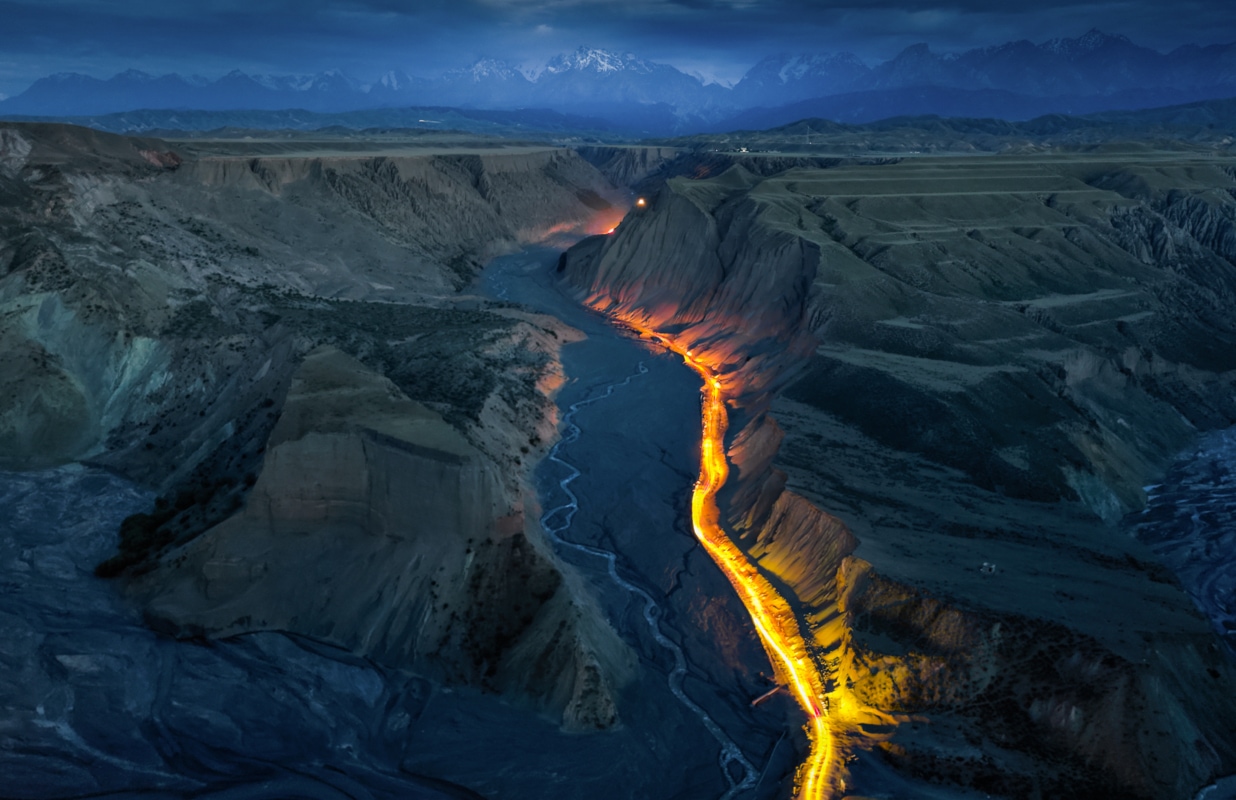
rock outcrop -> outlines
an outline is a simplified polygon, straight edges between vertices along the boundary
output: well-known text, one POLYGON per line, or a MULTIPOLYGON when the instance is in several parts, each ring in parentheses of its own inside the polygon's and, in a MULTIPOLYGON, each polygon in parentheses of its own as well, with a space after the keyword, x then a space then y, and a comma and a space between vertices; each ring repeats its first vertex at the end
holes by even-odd
POLYGON ((4 125, 0 138, 0 467, 21 469, 81 461, 102 465, 159 492, 155 507, 124 522, 118 554, 99 566, 100 575, 124 574, 152 620, 169 631, 222 637, 261 629, 296 632, 363 653, 379 663, 508 694, 578 730, 616 724, 614 693, 630 675, 632 656, 548 548, 528 505, 529 471, 557 434, 551 391, 561 380, 557 348, 574 333, 555 321, 458 294, 486 259, 603 216, 618 191, 572 151, 551 147, 427 149, 423 155, 301 153, 294 157, 198 156, 153 139, 129 139, 62 125, 4 125))
POLYGON ((435 412, 407 398, 392 383, 336 349, 324 347, 308 355, 295 374, 282 413, 270 437, 256 483, 241 511, 164 556, 159 566, 131 586, 154 624, 182 635, 228 636, 260 629, 300 633, 448 683, 470 683, 530 700, 574 729, 606 728, 617 721, 613 682, 622 682, 632 671, 631 654, 548 547, 519 495, 510 497, 499 467, 435 412))
MULTIPOLYGON (((446 302, 489 256, 547 236, 557 227, 585 224, 608 206, 602 195, 614 192, 604 178, 569 150, 525 148, 512 153, 279 159, 189 158, 174 168, 154 165, 141 153, 169 151, 167 144, 59 126, 5 127, 4 161, 19 171, 2 178, 0 222, 9 233, 0 246, 0 290, 8 366, 1 380, 12 401, 0 407, 0 435, 8 467, 90 458, 142 478, 178 483, 222 440, 237 438, 227 427, 279 395, 295 365, 295 355, 321 342, 323 323, 305 312, 310 306, 348 301, 410 303, 418 309, 447 306, 427 328, 448 329, 470 324, 446 302)), ((334 340, 357 336, 328 323, 334 340)), ((364 347, 374 350, 385 332, 375 330, 364 347)), ((394 315, 377 311, 374 316, 389 327, 394 315)))
POLYGON ((915 773, 1014 796, 1187 797, 1206 781, 1236 767, 1236 674, 1191 603, 1144 548, 1107 527, 1145 500, 1141 490, 1199 430, 1236 422, 1236 328, 1231 324, 1236 273, 1227 235, 1233 208, 1231 175, 1209 160, 1093 156, 922 161, 790 170, 764 179, 740 166, 709 180, 670 179, 646 211, 633 210, 612 236, 585 240, 562 259, 564 276, 590 305, 674 336, 719 372, 732 403, 731 480, 720 498, 734 533, 767 573, 793 589, 839 679, 852 682, 857 702, 908 716, 884 747, 888 758, 915 773), (923 717, 932 723, 930 740, 916 733, 923 717))

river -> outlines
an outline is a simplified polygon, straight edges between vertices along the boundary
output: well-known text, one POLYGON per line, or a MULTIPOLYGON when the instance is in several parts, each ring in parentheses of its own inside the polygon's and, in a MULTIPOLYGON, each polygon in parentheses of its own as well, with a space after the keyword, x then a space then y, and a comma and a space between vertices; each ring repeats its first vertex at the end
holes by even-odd
MULTIPOLYGON (((588 335, 562 352, 568 380, 557 400, 565 416, 562 440, 536 472, 546 525, 563 557, 576 565, 620 632, 640 655, 640 676, 621 698, 622 727, 597 735, 568 735, 489 694, 438 685, 376 666, 329 645, 272 631, 212 642, 176 641, 152 633, 110 583, 92 576, 93 565, 113 551, 118 522, 151 502, 150 494, 106 472, 75 466, 30 473, 0 473, 0 759, 1 796, 15 798, 127 797, 310 798, 461 798, 482 796, 507 799, 766 798, 782 796, 803 751, 801 710, 782 695, 752 710, 748 701, 769 688, 758 672, 769 667, 741 603, 691 534, 689 504, 698 465, 699 381, 676 357, 643 346, 567 298, 554 283, 554 250, 534 249, 495 260, 483 273, 477 291, 552 314, 588 335)), ((1152 544, 1230 643, 1233 637, 1236 558, 1236 431, 1208 435, 1152 491, 1147 510, 1130 521, 1136 534, 1152 544)), ((908 783, 884 768, 878 758, 865 756, 851 767, 855 785, 871 797, 975 797, 908 783)), ((1204 794, 1206 800, 1236 797, 1229 782, 1204 794)))
POLYGON ((564 734, 553 724, 495 696, 461 687, 446 687, 378 666, 329 645, 274 631, 219 641, 179 641, 152 633, 112 583, 93 577, 92 567, 114 551, 119 520, 150 505, 151 493, 106 472, 74 465, 31 473, 0 473, 0 769, 0 797, 67 798, 98 796, 269 798, 561 798, 567 800, 728 797, 772 797, 796 764, 795 748, 784 736, 787 708, 773 701, 752 711, 746 701, 766 689, 757 676, 761 654, 743 629, 743 611, 707 558, 694 545, 687 509, 696 466, 699 386, 694 376, 672 356, 651 352, 564 297, 553 285, 554 250, 536 250, 500 259, 486 271, 480 288, 526 302, 585 330, 589 338, 564 350, 568 382, 558 400, 575 425, 537 472, 548 527, 640 657, 639 676, 622 696, 620 729, 597 735, 564 734))
MULTIPOLYGON (((808 738, 800 732, 809 719, 791 696, 783 692, 753 710, 748 703, 771 687, 761 673, 773 671, 748 612, 724 574, 693 533, 691 499, 700 466, 701 375, 662 344, 641 343, 565 295, 552 268, 557 252, 532 250, 494 261, 484 273, 481 286, 486 295, 519 303, 555 317, 582 331, 589 338, 563 348, 563 364, 569 380, 556 399, 566 415, 563 440, 538 471, 538 487, 546 509, 546 526, 559 540, 559 550, 589 575, 610 616, 657 678, 639 687, 653 698, 627 693, 628 708, 643 716, 651 708, 666 709, 656 695, 668 683, 679 707, 679 723, 712 753, 711 774, 728 780, 681 795, 665 785, 647 798, 784 798, 789 794, 797 767, 808 755, 808 738), (564 527, 560 509, 570 509, 570 525, 564 527), (714 742, 699 737, 706 730, 714 742)), ((923 800, 971 800, 988 795, 912 781, 894 773, 876 754, 863 753, 849 766, 854 783, 866 796, 923 800)))

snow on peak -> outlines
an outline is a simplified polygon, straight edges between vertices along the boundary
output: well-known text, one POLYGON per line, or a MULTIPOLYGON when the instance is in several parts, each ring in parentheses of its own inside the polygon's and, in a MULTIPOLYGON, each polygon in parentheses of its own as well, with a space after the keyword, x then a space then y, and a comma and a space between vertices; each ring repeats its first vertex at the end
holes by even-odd
POLYGON ((622 55, 603 49, 580 47, 574 53, 557 55, 545 66, 544 73, 557 74, 574 71, 587 71, 603 74, 631 71, 646 73, 652 71, 653 65, 631 54, 622 55))
POLYGON ((481 58, 467 71, 474 80, 478 81, 495 78, 504 80, 512 78, 519 74, 517 70, 505 61, 489 58, 481 58))
POLYGON ((840 69, 851 70, 864 67, 863 63, 851 53, 845 52, 836 54, 827 53, 817 54, 803 54, 781 57, 783 61, 777 73, 778 80, 783 84, 811 77, 826 76, 840 69))
POLYGON ((443 74, 444 78, 456 82, 464 82, 481 83, 493 81, 506 81, 524 76, 521 72, 507 62, 498 59, 488 58, 482 58, 469 67, 449 70, 443 74))
POLYGON ((1121 35, 1109 35, 1093 27, 1081 36, 1076 38, 1058 38, 1047 41, 1041 46, 1049 52, 1068 57, 1079 57, 1095 52, 1104 46, 1113 43, 1129 43, 1128 39, 1121 35))
MULTIPOLYGON (((278 90, 285 87, 288 79, 277 76, 269 75, 255 75, 253 76, 246 76, 264 88, 272 90, 278 90)), ((231 76, 243 76, 243 73, 236 72, 228 74, 231 76)))
POLYGON ((407 85, 407 77, 393 70, 391 70, 382 75, 378 82, 380 86, 391 90, 398 91, 407 85))

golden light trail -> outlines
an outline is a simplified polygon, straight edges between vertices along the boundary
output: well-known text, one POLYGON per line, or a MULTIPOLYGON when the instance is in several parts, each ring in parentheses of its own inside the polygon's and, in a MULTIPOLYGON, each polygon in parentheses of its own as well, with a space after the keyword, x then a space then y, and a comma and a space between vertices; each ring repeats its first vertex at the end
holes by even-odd
POLYGON ((809 718, 805 728, 810 746, 808 759, 800 766, 795 787, 798 800, 825 800, 832 796, 832 782, 841 779, 834 768, 838 753, 830 723, 829 678, 811 654, 792 607, 723 529, 715 496, 728 479, 729 469, 724 443, 729 422, 721 380, 715 372, 670 337, 654 332, 628 319, 621 320, 644 337, 675 352, 703 379, 701 458, 700 474, 692 495, 692 519, 695 536, 732 584, 748 611, 780 682, 788 687, 809 718))

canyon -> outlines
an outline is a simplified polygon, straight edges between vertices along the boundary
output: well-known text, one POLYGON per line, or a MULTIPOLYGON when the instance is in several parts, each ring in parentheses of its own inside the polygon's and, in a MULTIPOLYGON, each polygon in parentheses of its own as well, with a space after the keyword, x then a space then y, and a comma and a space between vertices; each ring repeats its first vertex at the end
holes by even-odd
POLYGON ((1236 667, 1209 625, 1150 549, 1114 528, 1198 433, 1235 424, 1236 161, 1203 148, 1078 147, 988 156, 699 154, 668 146, 571 148, 453 135, 366 143, 131 139, 48 123, 0 125, 0 466, 17 513, 4 567, 24 612, 6 614, 15 678, 0 687, 13 714, 0 764, 23 779, 21 798, 155 790, 275 797, 301 779, 321 796, 541 797, 747 797, 788 797, 808 748, 803 711, 784 691, 752 704, 788 677, 769 660, 750 615, 691 534, 691 485, 699 466, 699 380, 666 345, 711 376, 729 419, 715 501, 717 529, 783 599, 820 674, 837 754, 817 796, 1185 797, 1236 768, 1236 667), (129 650, 98 654, 99 637, 38 629, 90 608, 129 650), (125 658, 164 687, 192 662, 193 686, 139 701, 125 658), (287 725, 258 739, 283 742, 258 766, 243 755, 262 710, 287 725), (213 670, 264 693, 216 692, 213 670), (194 724, 210 756, 180 757, 194 724), (40 786, 38 764, 55 764, 57 782, 40 786))
POLYGON ((740 163, 707 180, 670 179, 610 236, 592 238, 567 253, 560 267, 584 303, 640 327, 670 333, 677 345, 713 370, 731 403, 728 459, 736 473, 719 497, 726 526, 747 553, 801 601, 800 626, 817 632, 818 659, 852 690, 858 705, 900 716, 895 728, 857 724, 851 740, 876 744, 912 774, 973 785, 1003 796, 1185 796, 1231 763, 1230 663, 1203 620, 1145 548, 1108 527, 1145 502, 1143 490, 1195 433, 1232 424, 1232 329, 1223 310, 1232 299, 1232 167, 1207 156, 1073 154, 1047 158, 943 159, 793 168, 766 177, 740 163))

